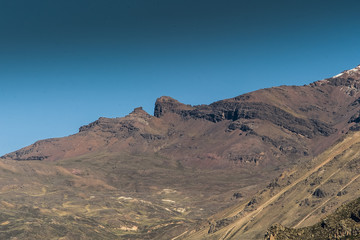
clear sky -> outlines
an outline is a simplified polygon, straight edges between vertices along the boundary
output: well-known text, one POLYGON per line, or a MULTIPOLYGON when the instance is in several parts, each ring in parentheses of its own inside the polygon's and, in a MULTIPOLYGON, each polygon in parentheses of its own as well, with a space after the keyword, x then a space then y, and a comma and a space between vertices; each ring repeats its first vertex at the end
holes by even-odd
POLYGON ((59 1, 39 0, 0 0, 0 155, 13 151, 41 139, 66 136, 77 132, 79 127, 102 117, 121 117, 131 112, 133 108, 141 106, 152 115, 155 99, 163 95, 171 96, 186 104, 206 104, 262 88, 281 85, 302 85, 331 76, 360 64, 360 1, 344 0, 142 0, 63 0, 59 1))

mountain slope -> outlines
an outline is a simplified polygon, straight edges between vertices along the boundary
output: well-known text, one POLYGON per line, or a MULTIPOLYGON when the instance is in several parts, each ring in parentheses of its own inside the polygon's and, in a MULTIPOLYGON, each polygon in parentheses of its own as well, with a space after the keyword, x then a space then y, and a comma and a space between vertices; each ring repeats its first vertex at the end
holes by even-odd
POLYGON ((332 78, 316 82, 306 86, 284 86, 260 90, 233 98, 216 102, 209 105, 192 106, 183 104, 169 97, 159 98, 155 104, 154 117, 148 114, 139 108, 124 118, 118 118, 112 119, 102 118, 86 126, 81 127, 79 133, 66 138, 45 140, 15 152, 8 154, 3 157, 19 160, 57 160, 103 150, 114 152, 154 152, 175 158, 190 166, 205 167, 231 167, 235 164, 250 166, 259 165, 277 165, 289 162, 289 158, 296 159, 306 156, 315 156, 335 142, 339 137, 341 131, 347 131, 349 119, 358 112, 358 96, 357 81, 349 77, 355 77, 344 73, 341 77, 346 76, 350 78, 332 78))
MULTIPOLYGON (((67 217, 70 224, 59 226, 70 233, 70 226, 76 226, 76 219, 90 220, 75 237, 54 235, 60 237, 76 238, 91 235, 93 230, 101 233, 99 239, 125 238, 130 239, 169 239, 173 238, 208 239, 221 237, 225 239, 240 238, 256 239, 263 236, 271 221, 302 226, 318 220, 314 213, 323 206, 328 213, 351 197, 342 193, 340 202, 331 195, 348 184, 357 181, 356 173, 341 165, 352 166, 347 157, 356 164, 358 133, 352 132, 360 129, 360 120, 359 66, 334 77, 303 86, 283 86, 260 90, 207 105, 192 106, 183 104, 169 97, 161 97, 155 102, 154 117, 139 108, 123 118, 103 118, 80 128, 78 133, 64 138, 41 140, 27 147, 1 157, 0 168, 3 172, 3 185, 0 194, 5 203, 0 210, 13 216, 14 222, 21 217, 22 208, 33 207, 38 213, 35 223, 47 227, 51 234, 55 234, 50 219, 67 217), (292 220, 288 214, 295 212, 298 216, 292 220), (270 210, 275 207, 280 210, 275 214, 270 210), (341 180, 334 178, 338 174, 345 177, 341 180), (15 207, 7 209, 9 202, 15 207), (35 182, 31 186, 23 182, 35 182)), ((32 234, 26 227, 17 233, 6 233, 10 236, 24 237, 32 234)), ((2 227, 19 226, 10 221, 2 227)))
POLYGON ((349 134, 342 140, 311 161, 288 170, 275 179, 265 188, 250 198, 216 215, 210 219, 210 225, 195 233, 187 237, 189 239, 262 239, 267 228, 276 223, 279 223, 285 226, 298 227, 307 226, 315 223, 344 203, 355 198, 360 197, 360 191, 358 185, 360 178, 360 173, 358 165, 360 164, 360 132, 354 132, 349 134))

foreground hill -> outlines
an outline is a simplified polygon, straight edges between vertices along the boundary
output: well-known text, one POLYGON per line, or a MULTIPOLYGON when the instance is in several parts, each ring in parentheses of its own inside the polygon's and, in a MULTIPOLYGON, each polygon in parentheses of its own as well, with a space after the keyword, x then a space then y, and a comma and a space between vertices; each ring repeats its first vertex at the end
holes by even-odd
POLYGON ((360 198, 359 198, 343 206, 336 210, 336 212, 325 218, 318 223, 312 226, 296 229, 286 228, 280 225, 272 226, 266 235, 265 239, 268 240, 272 239, 275 240, 306 240, 317 239, 321 240, 330 239, 360 239, 360 198))
POLYGON ((0 166, 2 174, 0 211, 8 216, 0 226, 4 238, 17 237, 24 239, 42 238, 50 236, 74 239, 91 237, 101 239, 182 239, 219 239, 255 239, 262 238, 269 224, 277 222, 301 226, 316 222, 320 214, 313 214, 323 206, 322 214, 328 213, 344 202, 357 196, 341 193, 342 200, 338 201, 332 194, 344 187, 352 187, 351 183, 357 180, 356 173, 341 165, 352 166, 351 159, 355 162, 357 145, 360 114, 360 66, 334 77, 303 86, 283 86, 260 90, 207 105, 192 106, 183 104, 169 97, 161 97, 156 102, 153 116, 138 108, 123 118, 103 118, 80 128, 78 133, 64 138, 41 140, 27 147, 1 157, 0 166), (344 176, 340 181, 333 176, 344 176), (35 235, 36 226, 42 227, 35 235), (284 196, 295 196, 288 199, 284 196))
POLYGON ((274 224, 279 223, 284 226, 297 228, 311 225, 316 223, 343 204, 356 198, 360 197, 360 191, 358 186, 360 179, 360 132, 350 132, 340 141, 312 160, 294 167, 286 171, 269 183, 267 187, 260 191, 251 198, 243 201, 215 215, 209 219, 209 223, 204 225, 195 232, 186 237, 188 239, 263 239, 265 233, 267 228, 274 224))

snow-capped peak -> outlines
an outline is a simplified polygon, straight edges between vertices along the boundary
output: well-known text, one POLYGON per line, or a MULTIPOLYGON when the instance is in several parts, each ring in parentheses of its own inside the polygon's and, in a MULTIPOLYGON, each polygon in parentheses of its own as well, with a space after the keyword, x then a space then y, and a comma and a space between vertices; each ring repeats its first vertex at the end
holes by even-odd
POLYGON ((342 76, 346 74, 346 76, 347 74, 349 78, 350 77, 356 74, 356 75, 359 74, 360 74, 360 65, 358 65, 358 66, 352 69, 344 71, 343 72, 332 77, 333 78, 337 78, 342 76))

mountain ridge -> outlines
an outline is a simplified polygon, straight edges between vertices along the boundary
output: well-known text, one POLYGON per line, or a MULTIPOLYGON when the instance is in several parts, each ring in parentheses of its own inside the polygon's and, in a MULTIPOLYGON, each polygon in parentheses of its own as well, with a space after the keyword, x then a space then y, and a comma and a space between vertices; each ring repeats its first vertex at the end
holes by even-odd
MULTIPOLYGON (((284 98, 282 91, 290 91, 294 92, 299 91, 312 91, 312 95, 315 97, 319 90, 319 86, 325 89, 324 81, 327 81, 327 86, 339 86, 336 79, 344 79, 342 78, 330 78, 330 79, 318 81, 303 87, 286 86, 260 90, 228 99, 215 102, 209 105, 202 105, 194 106, 183 104, 170 97, 162 97, 157 99, 154 110, 154 117, 161 119, 167 113, 173 113, 178 115, 185 119, 189 118, 200 119, 204 119, 215 123, 221 121, 228 120, 234 122, 229 126, 228 130, 242 129, 250 131, 251 128, 244 123, 236 122, 241 119, 253 120, 252 119, 273 121, 271 123, 287 130, 306 136, 308 138, 312 138, 317 135, 327 136, 337 131, 322 119, 315 119, 314 116, 309 116, 308 119, 304 119, 304 115, 308 112, 324 111, 319 107, 320 104, 299 107, 296 113, 288 106, 284 105, 282 100, 277 100, 277 104, 268 104, 269 100, 273 100, 275 95, 280 98, 284 98), (280 116, 280 118, 275 116, 276 115, 280 116)), ((80 127, 79 133, 85 132, 85 130, 98 124, 103 124, 106 118, 101 118, 96 121, 87 125, 80 127)), ((354 84, 347 86, 349 81, 344 81, 341 86, 349 88, 345 89, 341 88, 340 90, 353 95, 356 88, 354 84)), ((138 130, 128 121, 122 127, 128 129, 127 131, 133 132, 138 130)), ((46 159, 50 156, 28 156, 22 160, 31 159, 46 159)), ((152 120, 153 116, 143 113, 147 120, 152 120)), ((152 136, 148 135, 149 138, 161 138, 160 135, 152 136)), ((288 101, 292 99, 285 95, 288 101)), ((302 96, 296 96, 295 101, 302 96)), ((18 153, 17 159, 22 159, 18 153)), ((116 117, 113 122, 118 121, 116 117)), ((125 130, 120 127, 120 131, 125 130)), ((4 157, 12 156, 8 154, 4 157)), ((324 95, 330 94, 326 92, 324 95)))
MULTIPOLYGON (((266 212, 270 216, 267 202, 282 203, 282 194, 296 195, 298 186, 311 192, 310 197, 294 200, 299 202, 293 205, 292 199, 286 207, 308 214, 329 198, 334 191, 348 182, 346 177, 342 180, 330 178, 337 171, 330 166, 339 166, 335 159, 345 162, 341 151, 335 156, 327 154, 329 161, 323 164, 328 169, 321 175, 322 168, 314 164, 324 158, 326 153, 336 152, 335 148, 343 141, 350 141, 360 127, 360 77, 358 67, 338 75, 303 86, 281 86, 259 90, 206 105, 187 105, 167 96, 160 97, 155 102, 154 115, 147 114, 140 106, 123 118, 101 118, 79 128, 79 132, 67 137, 42 140, 1 157, 0 170, 26 172, 28 168, 37 173, 33 165, 43 168, 50 173, 32 174, 31 178, 40 186, 53 190, 55 194, 72 194, 71 204, 62 196, 61 209, 68 214, 74 206, 92 205, 93 188, 112 198, 104 202, 96 202, 96 209, 114 209, 124 215, 117 215, 122 221, 114 223, 106 214, 97 215, 96 211, 76 211, 78 217, 85 218, 95 216, 100 225, 109 224, 111 230, 105 233, 132 239, 165 239, 178 238, 191 239, 201 233, 200 239, 215 239, 221 234, 225 238, 252 236, 256 239, 266 232, 266 228, 255 225, 261 222, 260 213, 266 212), (246 222, 244 228, 237 226, 239 218, 253 216, 255 222, 246 222), (328 183, 321 180, 324 176, 337 183, 336 187, 330 184, 328 189, 323 189, 328 183), (60 192, 49 177, 64 185, 60 192), (314 169, 310 176, 302 173, 305 169, 314 169), (254 226, 253 232, 247 230, 246 226, 254 226), (142 208, 142 213, 137 212, 136 208, 142 208)), ((59 210, 37 206, 44 213, 57 216, 59 210)), ((357 145, 351 145, 352 149, 340 148, 356 160, 352 153, 357 145)), ((341 168, 338 173, 348 172, 349 177, 356 173, 351 169, 341 168)), ((295 221, 277 216, 272 219, 287 222, 295 221)), ((36 193, 25 197, 32 202, 36 193)), ((327 208, 330 213, 339 202, 327 208)), ((14 192, 22 189, 16 185, 14 192)), ((351 199, 345 193, 343 199, 351 199)), ((45 190, 43 195, 50 199, 45 190)), ((282 205, 276 205, 280 210, 282 205)))

